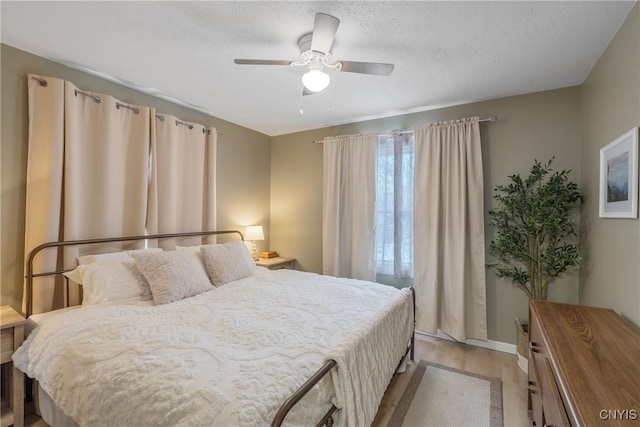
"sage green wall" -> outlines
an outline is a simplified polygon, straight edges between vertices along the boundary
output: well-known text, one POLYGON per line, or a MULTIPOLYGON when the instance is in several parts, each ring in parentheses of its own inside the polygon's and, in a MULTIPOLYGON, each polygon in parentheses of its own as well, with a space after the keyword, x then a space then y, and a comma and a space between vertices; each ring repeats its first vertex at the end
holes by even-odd
MULTIPOLYGON (((28 133, 27 93, 27 72, 61 78, 71 81, 82 89, 109 94, 126 102, 155 107, 158 112, 174 115, 184 120, 191 121, 214 127, 222 134, 218 139, 217 180, 217 207, 218 229, 236 228, 246 225, 261 224, 265 226, 265 238, 269 237, 269 221, 270 137, 257 132, 185 107, 166 101, 2 44, 0 48, 1 74, 1 189, 0 209, 1 261, 0 304, 8 304, 17 309, 21 309, 24 241, 25 192, 28 133)), ((259 251, 269 246, 266 239, 258 245, 259 251)))
MULTIPOLYGON (((271 171, 271 248, 278 251, 283 255, 297 258, 303 270, 322 273, 322 145, 311 142, 329 136, 367 132, 387 132, 394 129, 410 129, 417 125, 477 115, 483 117, 497 114, 499 121, 481 124, 485 193, 485 224, 487 220, 486 212, 493 207, 492 192, 495 185, 506 183, 508 175, 516 173, 527 174, 535 158, 544 162, 555 155, 555 168, 572 170, 572 179, 577 182, 579 178, 579 109, 580 91, 578 87, 568 88, 500 99, 381 119, 279 136, 272 138, 271 171)), ((512 343, 516 342, 514 316, 527 319, 527 298, 523 293, 487 271, 487 295, 488 339, 512 343)), ((578 302, 578 273, 573 272, 558 283, 551 295, 551 299, 572 302, 578 302)), ((486 243, 491 240, 492 230, 486 225, 486 243)))
POLYGON ((640 327, 640 219, 599 219, 599 150, 632 128, 640 126, 640 4, 636 4, 620 29, 600 58, 582 85, 582 141, 580 158, 582 167, 581 185, 586 195, 586 201, 582 214, 583 233, 582 244, 585 255, 585 261, 580 272, 580 302, 584 304, 612 308, 640 327))

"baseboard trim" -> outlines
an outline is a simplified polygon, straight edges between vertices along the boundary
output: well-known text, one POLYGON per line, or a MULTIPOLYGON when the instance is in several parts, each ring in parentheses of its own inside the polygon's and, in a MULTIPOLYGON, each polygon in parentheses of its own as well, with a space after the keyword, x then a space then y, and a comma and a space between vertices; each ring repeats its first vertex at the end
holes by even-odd
MULTIPOLYGON (((484 341, 475 339, 466 339, 465 344, 488 349, 502 352, 512 354, 516 354, 517 350, 517 346, 513 344, 491 340, 484 341)), ((440 338, 455 342, 455 340, 443 333, 439 329, 437 334, 433 334, 417 330, 416 331, 416 337, 418 340, 422 336, 426 336, 440 338)))

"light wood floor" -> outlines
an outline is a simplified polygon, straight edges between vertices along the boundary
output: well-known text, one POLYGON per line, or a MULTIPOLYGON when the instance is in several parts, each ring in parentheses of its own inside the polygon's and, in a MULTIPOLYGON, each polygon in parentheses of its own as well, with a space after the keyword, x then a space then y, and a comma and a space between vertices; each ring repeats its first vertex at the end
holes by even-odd
MULTIPOLYGON (((425 360, 454 368, 471 372, 486 376, 499 377, 502 383, 504 422, 504 427, 528 427, 527 408, 526 375, 518 368, 515 355, 504 353, 430 337, 419 336, 416 340, 415 361, 425 360)), ((372 427, 385 427, 393 412, 415 368, 416 363, 412 363, 405 373, 397 374, 389 386, 372 427)), ((32 413, 28 413, 25 422, 25 427, 48 427, 46 423, 32 413)))

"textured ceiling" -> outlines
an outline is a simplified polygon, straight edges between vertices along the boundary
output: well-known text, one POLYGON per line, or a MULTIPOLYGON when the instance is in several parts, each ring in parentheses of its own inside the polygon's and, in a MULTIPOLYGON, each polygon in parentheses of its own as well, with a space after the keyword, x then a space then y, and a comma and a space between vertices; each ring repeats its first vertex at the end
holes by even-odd
POLYGON ((179 101, 220 118, 271 135, 276 135, 457 104, 576 85, 583 81, 632 8, 634 1, 482 2, 332 2, 15 2, 1 1, 1 40, 5 44, 112 79, 157 96, 179 101), (336 59, 395 63, 395 71, 387 77, 331 72, 331 87, 319 94, 302 98, 300 79, 305 69, 285 66, 235 66, 233 58, 295 60, 298 56, 298 38, 312 30, 315 12, 329 13, 342 20, 331 52, 336 59))

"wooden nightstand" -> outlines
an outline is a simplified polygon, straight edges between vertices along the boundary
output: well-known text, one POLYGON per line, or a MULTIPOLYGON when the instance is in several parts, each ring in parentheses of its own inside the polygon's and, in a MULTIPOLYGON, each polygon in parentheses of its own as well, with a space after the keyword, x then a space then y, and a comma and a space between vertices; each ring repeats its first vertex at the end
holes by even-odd
POLYGON ((270 270, 287 269, 295 269, 296 258, 276 257, 273 258, 260 258, 257 262, 256 260, 256 265, 266 268, 270 270))
POLYGON ((0 306, 0 361, 4 374, 9 373, 8 378, 7 397, 8 401, 2 400, 1 407, 0 425, 3 427, 12 425, 16 427, 24 427, 24 374, 19 370, 14 367, 11 358, 13 353, 22 343, 24 339, 24 325, 26 322, 25 318, 9 306, 0 306))

